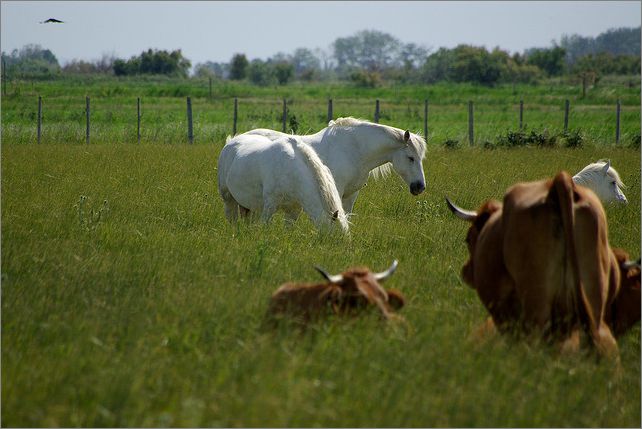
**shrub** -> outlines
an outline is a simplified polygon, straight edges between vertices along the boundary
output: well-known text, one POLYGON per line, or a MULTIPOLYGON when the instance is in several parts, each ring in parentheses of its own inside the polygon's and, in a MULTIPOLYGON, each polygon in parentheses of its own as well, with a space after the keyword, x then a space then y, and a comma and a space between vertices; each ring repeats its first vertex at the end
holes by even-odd
POLYGON ((581 148, 584 143, 584 138, 580 131, 581 130, 575 130, 571 131, 568 131, 559 135, 562 141, 563 146, 569 148, 581 148))
POLYGON ((442 144, 448 149, 454 149, 458 148, 459 144, 459 141, 457 140, 452 139, 448 139, 442 144))

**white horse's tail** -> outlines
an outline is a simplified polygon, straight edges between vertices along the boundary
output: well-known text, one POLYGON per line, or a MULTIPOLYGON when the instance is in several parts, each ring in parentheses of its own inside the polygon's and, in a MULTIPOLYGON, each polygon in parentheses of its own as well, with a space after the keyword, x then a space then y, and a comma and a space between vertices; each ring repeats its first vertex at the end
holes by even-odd
POLYGON ((323 163, 313 148, 296 137, 289 140, 293 143, 293 147, 300 153, 312 172, 317 182, 321 199, 323 203, 324 209, 330 217, 336 219, 339 223, 344 233, 349 233, 349 224, 332 174, 328 167, 323 163))

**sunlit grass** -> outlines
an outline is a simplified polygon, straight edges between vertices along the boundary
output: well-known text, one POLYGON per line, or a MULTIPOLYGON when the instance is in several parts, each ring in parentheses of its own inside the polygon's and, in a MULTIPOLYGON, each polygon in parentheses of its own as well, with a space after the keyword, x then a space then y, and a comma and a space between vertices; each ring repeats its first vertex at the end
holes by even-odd
POLYGON ((222 142, 194 145, 109 142, 106 129, 103 144, 19 144, 2 135, 2 414, 4 426, 348 426, 499 426, 640 426, 640 327, 619 339, 624 377, 615 382, 610 366, 587 354, 561 359, 550 348, 498 339, 477 347, 465 341, 470 332, 486 315, 474 292, 462 283, 459 273, 467 254, 463 240, 467 226, 449 213, 442 200, 445 194, 464 207, 474 208, 487 198, 499 198, 511 183, 551 176, 562 168, 574 173, 597 158, 610 158, 627 185, 628 206, 607 208, 611 243, 640 255, 640 151, 603 145, 581 149, 448 150, 431 145, 425 161, 427 191, 414 198, 397 175, 375 182, 371 180, 357 201, 351 238, 319 234, 305 216, 288 229, 279 215, 270 225, 228 225, 216 187, 216 161, 222 142), (273 334, 260 329, 270 293, 286 280, 319 281, 313 265, 320 264, 333 273, 361 263, 379 271, 397 257, 400 267, 387 285, 401 290, 409 301, 402 312, 412 328, 409 332, 384 326, 373 314, 354 321, 333 320, 314 326, 305 336, 285 329, 273 334))

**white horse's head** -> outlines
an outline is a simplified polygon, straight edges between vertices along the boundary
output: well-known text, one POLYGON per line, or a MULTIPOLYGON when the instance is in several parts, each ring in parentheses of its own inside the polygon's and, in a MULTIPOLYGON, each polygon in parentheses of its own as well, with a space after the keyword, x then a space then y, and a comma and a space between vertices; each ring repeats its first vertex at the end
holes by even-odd
POLYGON ((403 134, 403 145, 393 153, 392 160, 392 164, 393 168, 409 186, 410 192, 414 195, 419 195, 425 190, 426 186, 422 161, 425 155, 426 149, 425 141, 421 137, 406 130, 403 134))
POLYGON ((600 161, 588 165, 573 177, 573 181, 577 184, 584 186, 595 192, 602 202, 607 203, 615 202, 624 203, 628 203, 627 199, 622 190, 625 186, 622 182, 617 172, 610 164, 610 160, 605 161, 600 161))

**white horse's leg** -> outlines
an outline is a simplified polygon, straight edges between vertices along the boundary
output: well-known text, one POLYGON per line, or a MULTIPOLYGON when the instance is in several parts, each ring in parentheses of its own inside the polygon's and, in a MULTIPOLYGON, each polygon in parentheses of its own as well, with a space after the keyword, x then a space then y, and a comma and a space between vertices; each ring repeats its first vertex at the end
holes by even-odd
POLYGON ((359 193, 359 191, 357 191, 352 194, 343 198, 342 199, 342 205, 346 214, 352 213, 353 211, 354 205, 359 193))
POLYGON ((268 223, 277 210, 278 207, 276 201, 268 194, 264 194, 264 202, 262 211, 261 216, 261 222, 268 223))
POLYGON ((240 206, 236 201, 231 194, 228 189, 220 190, 220 194, 222 199, 223 199, 226 218, 231 223, 235 223, 238 219, 238 214, 240 206))

